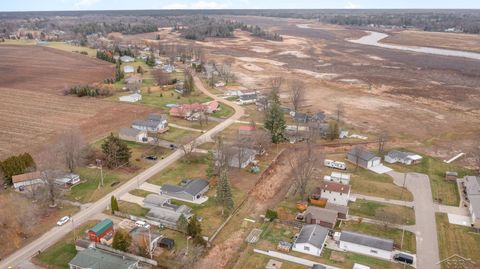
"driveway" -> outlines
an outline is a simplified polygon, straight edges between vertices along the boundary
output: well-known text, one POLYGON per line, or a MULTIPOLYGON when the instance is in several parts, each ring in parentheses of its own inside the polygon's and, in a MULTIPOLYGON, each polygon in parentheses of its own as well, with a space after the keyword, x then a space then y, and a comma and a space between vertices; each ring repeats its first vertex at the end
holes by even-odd
MULTIPOLYGON (((97 214, 102 212, 110 203, 111 196, 121 197, 125 194, 134 189, 156 174, 163 170, 181 158, 185 154, 180 150, 176 150, 171 154, 153 165, 103 197, 97 201, 82 209, 72 217, 75 221, 76 226, 80 225, 93 217, 97 214)), ((17 266, 23 261, 29 260, 32 257, 40 250, 44 250, 63 238, 72 230, 72 225, 66 225, 58 227, 54 227, 32 242, 0 261, 0 268, 8 268, 8 266, 17 266)), ((196 88, 204 93, 213 99, 230 106, 235 110, 234 115, 202 134, 197 140, 199 144, 209 141, 211 141, 211 137, 222 131, 241 118, 244 114, 244 109, 240 106, 229 101, 218 97, 210 93, 203 85, 199 78, 195 76, 194 81, 196 88)))
POLYGON ((387 173, 393 177, 395 185, 404 186, 413 194, 414 199, 413 204, 415 211, 416 225, 415 223, 416 235, 417 265, 417 268, 440 269, 439 263, 439 251, 435 215, 435 210, 436 206, 433 202, 429 178, 426 174, 412 173, 408 173, 406 174, 393 171, 387 173))

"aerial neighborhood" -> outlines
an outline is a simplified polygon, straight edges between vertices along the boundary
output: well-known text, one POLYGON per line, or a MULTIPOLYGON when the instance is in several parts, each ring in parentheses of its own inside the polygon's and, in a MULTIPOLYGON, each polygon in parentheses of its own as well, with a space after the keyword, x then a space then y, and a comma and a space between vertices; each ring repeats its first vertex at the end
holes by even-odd
MULTIPOLYGON (((324 12, 259 10, 187 10, 198 6, 217 7, 216 3, 201 2, 174 10, 162 6, 160 10, 16 12, 0 14, 0 54, 5 61, 0 62, 0 70, 8 70, 0 82, 0 95, 7 94, 0 109, 0 240, 0 268, 69 269, 218 268, 314 269, 421 268, 477 268, 480 264, 480 153, 478 95, 468 89, 478 87, 478 47, 464 49, 470 53, 459 56, 445 55, 455 41, 470 47, 453 36, 477 26, 467 23, 473 14, 461 10, 411 13, 369 10, 324 12), (444 40, 452 40, 432 51, 416 49, 444 40), (461 24, 441 30, 438 20, 461 24)), ((79 1, 77 8, 95 4, 99 1, 79 1)))

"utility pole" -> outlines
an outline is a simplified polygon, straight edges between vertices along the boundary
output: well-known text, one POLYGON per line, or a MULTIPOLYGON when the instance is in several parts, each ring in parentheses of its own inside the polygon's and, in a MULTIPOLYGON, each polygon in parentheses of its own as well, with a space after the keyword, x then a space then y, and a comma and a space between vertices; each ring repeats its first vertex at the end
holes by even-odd
POLYGON ((73 229, 73 241, 75 245, 76 239, 76 234, 74 220, 72 216, 71 220, 73 229))

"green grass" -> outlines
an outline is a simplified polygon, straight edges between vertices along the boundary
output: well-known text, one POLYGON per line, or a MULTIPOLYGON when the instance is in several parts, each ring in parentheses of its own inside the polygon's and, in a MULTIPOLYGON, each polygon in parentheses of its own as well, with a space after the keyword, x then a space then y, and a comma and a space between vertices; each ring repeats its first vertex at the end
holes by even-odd
POLYGON ((355 202, 350 204, 349 209, 349 214, 354 215, 361 217, 369 218, 383 221, 385 216, 389 222, 396 224, 404 224, 411 225, 415 224, 415 217, 414 210, 408 207, 396 205, 386 204, 373 201, 369 201, 361 199, 357 199, 355 202))
POLYGON ((160 185, 167 183, 174 184, 178 184, 182 179, 187 178, 205 178, 206 176, 205 171, 207 167, 206 163, 205 154, 200 154, 190 162, 185 162, 185 159, 178 160, 163 171, 151 177, 148 182, 153 184, 160 185))
POLYGON ((466 258, 472 259, 477 265, 480 264, 480 233, 475 233, 472 228, 457 225, 449 224, 447 214, 441 213, 436 213, 437 232, 439 244, 440 259, 444 259, 456 254, 466 258))
POLYGON ((141 207, 140 205, 133 203, 128 202, 121 200, 119 202, 118 200, 119 207, 119 211, 126 214, 143 217, 148 213, 149 209, 141 207))
POLYGON ((447 164, 440 160, 427 156, 423 156, 423 160, 420 164, 407 166, 406 165, 396 164, 390 165, 394 170, 402 172, 415 172, 427 174, 429 177, 432 190, 433 199, 440 203, 447 205, 458 206, 460 201, 457 184, 453 181, 449 181, 445 180, 445 171, 451 171, 458 172, 460 177, 473 174, 473 171, 463 167, 453 164, 447 164))
POLYGON ((269 223, 266 225, 265 229, 261 235, 261 238, 266 240, 274 244, 278 244, 279 241, 284 241, 291 242, 293 237, 297 231, 296 231, 291 227, 279 224, 269 223))
MULTIPOLYGON (((402 234, 402 230, 394 228, 386 227, 378 225, 366 223, 360 223, 352 221, 348 221, 343 223, 341 229, 346 231, 350 231, 357 232, 394 240, 395 248, 400 249, 402 234)), ((403 245, 402 250, 412 253, 416 253, 416 235, 408 231, 405 231, 403 245)))
POLYGON ((136 196, 145 197, 151 194, 155 194, 155 193, 141 189, 135 189, 130 191, 129 192, 129 193, 136 196))
POLYGON ((227 118, 233 115, 235 111, 234 110, 233 108, 229 106, 222 103, 219 103, 220 110, 213 113, 212 114, 213 117, 222 118, 227 118))
POLYGON ((160 139, 166 140, 172 142, 178 143, 187 139, 192 140, 201 134, 200 132, 195 132, 183 129, 172 127, 170 126, 168 131, 164 133, 159 135, 160 139))
POLYGON ((166 91, 150 93, 146 93, 142 94, 142 100, 137 103, 165 109, 169 109, 165 106, 168 104, 181 104, 198 103, 202 103, 212 101, 212 99, 204 95, 199 92, 195 92, 188 96, 182 96, 173 90, 168 90, 166 91))
MULTIPOLYGON (((69 267, 68 262, 74 258, 77 253, 73 239, 73 232, 71 232, 63 238, 52 246, 47 249, 34 258, 46 267, 51 268, 68 269, 69 267)), ((77 238, 85 234, 85 231, 96 224, 98 221, 89 221, 76 229, 76 233, 77 238)))

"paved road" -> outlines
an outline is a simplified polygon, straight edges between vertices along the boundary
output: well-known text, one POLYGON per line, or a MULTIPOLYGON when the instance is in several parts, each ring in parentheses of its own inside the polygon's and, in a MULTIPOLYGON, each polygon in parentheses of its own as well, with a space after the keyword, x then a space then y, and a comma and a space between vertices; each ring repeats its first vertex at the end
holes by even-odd
POLYGON ((405 186, 413 195, 414 199, 413 203, 415 211, 416 225, 415 223, 416 239, 417 261, 417 268, 440 269, 439 263, 439 251, 435 215, 435 210, 436 206, 433 202, 431 188, 428 175, 416 173, 407 173, 405 178, 403 173, 392 171, 387 173, 394 178, 394 183, 400 186, 403 186, 405 181, 405 186))
MULTIPOLYGON (((160 160, 154 165, 133 178, 99 200, 82 209, 72 217, 74 225, 77 226, 85 222, 104 210, 110 203, 110 196, 120 197, 131 190, 135 189, 141 184, 151 177, 164 169, 179 159, 183 156, 183 151, 177 150, 164 159, 160 160)), ((31 243, 22 248, 0 262, 0 268, 6 268, 9 266, 16 266, 23 262, 28 260, 36 254, 40 250, 44 250, 66 235, 72 230, 73 224, 71 222, 63 226, 53 228, 31 243)), ((196 88, 217 101, 224 103, 234 108, 235 114, 231 117, 220 123, 200 136, 197 140, 200 144, 211 140, 212 136, 228 127, 244 115, 244 109, 240 106, 234 103, 211 94, 203 85, 199 78, 195 77, 194 80, 196 88)))

